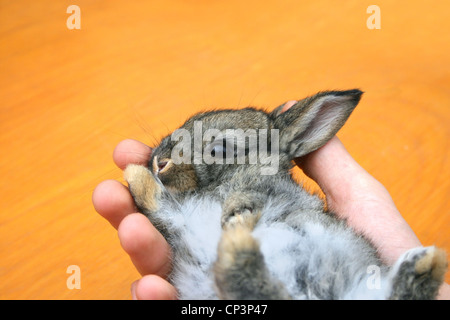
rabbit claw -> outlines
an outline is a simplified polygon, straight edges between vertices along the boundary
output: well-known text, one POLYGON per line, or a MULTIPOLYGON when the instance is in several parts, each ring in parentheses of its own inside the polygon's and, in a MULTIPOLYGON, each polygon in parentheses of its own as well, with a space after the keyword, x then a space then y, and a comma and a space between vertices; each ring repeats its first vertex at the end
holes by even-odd
POLYGON ((252 231, 261 214, 255 214, 252 208, 242 207, 243 208, 236 209, 222 215, 222 228, 226 229, 229 228, 234 228, 239 225, 240 226, 244 226, 252 231))

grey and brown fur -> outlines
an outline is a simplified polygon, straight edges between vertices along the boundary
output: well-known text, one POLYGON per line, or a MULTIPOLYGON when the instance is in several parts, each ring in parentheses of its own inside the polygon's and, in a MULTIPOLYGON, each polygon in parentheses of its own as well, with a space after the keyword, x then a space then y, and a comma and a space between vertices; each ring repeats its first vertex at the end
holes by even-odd
MULTIPOLYGON (((370 242, 347 226, 346 222, 325 211, 323 202, 316 195, 311 195, 294 182, 290 174, 293 159, 307 154, 324 145, 342 127, 361 98, 362 92, 358 90, 321 92, 298 102, 286 112, 282 112, 282 106, 269 113, 252 107, 239 110, 223 110, 199 113, 187 120, 182 127, 193 134, 194 121, 201 121, 203 130, 214 128, 223 132, 227 129, 277 129, 279 133, 279 173, 272 175, 261 175, 261 164, 225 164, 187 163, 175 164, 171 158, 176 142, 168 135, 154 150, 148 166, 129 165, 125 171, 125 177, 137 206, 166 238, 173 251, 173 268, 168 280, 177 288, 180 299, 434 299, 443 280, 447 264, 445 253, 434 247, 419 247, 406 252, 392 267, 383 264, 370 242), (379 270, 375 275, 371 270, 379 270)), ((233 146, 234 141, 203 141, 203 151, 211 143, 233 146)), ((224 134, 220 139, 227 139, 224 134)))

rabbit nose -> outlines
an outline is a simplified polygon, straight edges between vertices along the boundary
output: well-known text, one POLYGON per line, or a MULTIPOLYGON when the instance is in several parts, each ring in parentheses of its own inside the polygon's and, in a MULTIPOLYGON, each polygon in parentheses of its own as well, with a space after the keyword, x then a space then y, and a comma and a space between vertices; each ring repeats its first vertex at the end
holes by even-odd
POLYGON ((164 172, 168 170, 172 163, 172 160, 170 159, 164 159, 158 160, 158 158, 156 155, 153 160, 153 169, 156 175, 164 172))

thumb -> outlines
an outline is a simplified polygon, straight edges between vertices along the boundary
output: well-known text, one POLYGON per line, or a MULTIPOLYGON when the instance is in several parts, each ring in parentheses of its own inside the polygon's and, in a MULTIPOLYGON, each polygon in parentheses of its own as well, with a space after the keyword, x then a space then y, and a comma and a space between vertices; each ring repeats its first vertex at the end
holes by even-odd
POLYGON ((422 245, 415 234, 397 209, 390 195, 384 186, 363 169, 351 156, 337 137, 333 137, 327 144, 315 151, 295 161, 309 177, 316 181, 326 195, 327 205, 330 211, 346 221, 356 232, 364 234, 377 248, 382 259, 387 263, 391 264, 395 262, 401 254, 407 250, 422 245))
POLYGON ((381 197, 392 206, 395 206, 389 194, 382 184, 365 171, 351 156, 347 151, 339 139, 335 135, 327 144, 315 151, 305 156, 295 160, 296 164, 303 170, 305 174, 318 183, 321 188, 326 195, 328 206, 338 211, 346 208, 355 201, 359 200, 360 196, 366 197, 368 193, 376 192, 377 197, 381 197))

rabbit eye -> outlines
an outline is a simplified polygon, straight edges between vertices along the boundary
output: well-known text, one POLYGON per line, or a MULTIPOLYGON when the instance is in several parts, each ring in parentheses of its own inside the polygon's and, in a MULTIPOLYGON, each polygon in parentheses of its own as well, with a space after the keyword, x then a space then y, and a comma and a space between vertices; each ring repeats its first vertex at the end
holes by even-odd
POLYGON ((211 152, 211 156, 215 157, 216 155, 221 156, 225 158, 226 156, 226 143, 224 140, 222 144, 216 144, 213 146, 212 147, 211 152))

